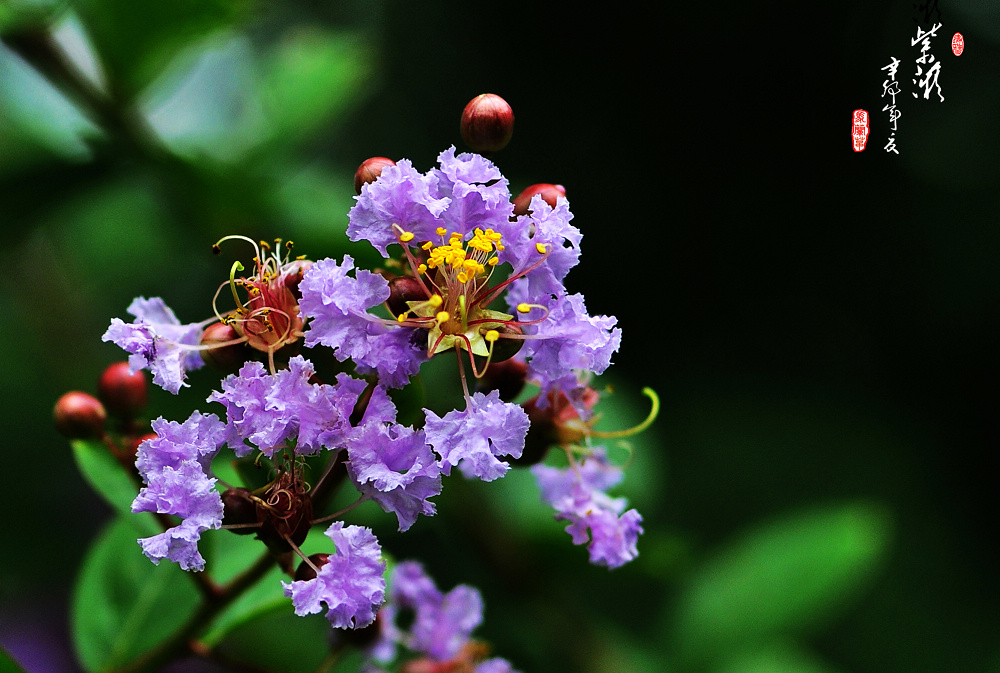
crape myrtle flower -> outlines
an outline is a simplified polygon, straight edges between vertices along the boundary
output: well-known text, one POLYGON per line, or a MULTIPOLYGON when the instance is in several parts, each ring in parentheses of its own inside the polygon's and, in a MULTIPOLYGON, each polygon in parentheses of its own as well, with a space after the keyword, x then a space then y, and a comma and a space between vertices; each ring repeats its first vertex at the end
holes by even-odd
POLYGON ((153 375, 153 382, 168 391, 176 394, 184 383, 186 372, 203 367, 203 360, 196 350, 204 325, 200 323, 181 324, 171 309, 159 297, 150 299, 138 296, 126 310, 136 319, 130 324, 115 317, 102 338, 103 341, 112 341, 130 354, 129 361, 130 371, 135 372, 142 369, 149 369, 153 375))
POLYGON ((160 534, 138 540, 147 557, 156 564, 165 558, 178 563, 183 569, 201 571, 204 567, 204 559, 198 551, 197 544, 203 531, 222 527, 223 501, 214 486, 217 480, 209 475, 211 461, 225 442, 226 425, 214 414, 204 415, 196 410, 184 423, 168 422, 161 418, 151 422, 156 436, 143 442, 138 449, 136 466, 145 484, 132 504, 132 512, 151 512, 180 516, 183 522, 160 534))
POLYGON ((351 440, 348 444, 348 474, 361 494, 377 503, 384 511, 393 513, 397 516, 400 532, 411 528, 419 514, 432 515, 436 512, 435 505, 427 500, 442 491, 441 470, 436 457, 427 444, 423 431, 394 424, 367 422, 351 434, 351 440))
POLYGON ((386 567, 378 541, 368 528, 357 526, 344 526, 342 521, 332 523, 325 533, 335 545, 336 552, 328 556, 327 563, 316 569, 316 576, 310 580, 298 580, 290 583, 282 582, 285 595, 291 598, 297 615, 301 616, 321 611, 323 602, 327 605, 327 617, 334 628, 357 628, 369 625, 374 621, 377 609, 382 604, 385 592, 384 572, 386 567))
POLYGON ((591 563, 616 568, 637 557, 637 536, 643 532, 641 525, 642 517, 634 508, 625 512, 626 502, 625 498, 611 498, 604 492, 619 483, 623 476, 622 470, 608 461, 605 449, 597 446, 582 460, 562 469, 545 465, 535 465, 531 469, 540 487, 542 498, 556 509, 556 518, 570 522, 566 529, 575 545, 587 544, 591 563))
POLYGON ((315 372, 312 364, 300 355, 289 359, 289 368, 269 375, 260 362, 247 362, 237 374, 226 377, 221 383, 222 391, 213 392, 207 401, 223 403, 227 411, 228 444, 238 456, 245 456, 253 450, 249 443, 271 458, 275 450, 294 439, 296 454, 303 455, 316 453, 323 447, 342 446, 350 426, 349 419, 355 404, 366 386, 365 382, 344 374, 337 375, 336 385, 310 383, 315 372))
POLYGON ((466 477, 477 477, 485 481, 491 481, 504 475, 509 469, 508 463, 499 460, 499 456, 520 457, 529 424, 528 416, 520 406, 503 402, 499 398, 499 392, 495 390, 486 395, 478 392, 473 394, 466 410, 453 410, 441 418, 425 408, 426 422, 425 429, 428 441, 441 456, 441 471, 448 476, 453 466, 458 466, 466 477))
POLYGON ((380 632, 378 640, 367 649, 364 670, 372 673, 383 670, 379 665, 389 665, 395 658, 397 644, 420 657, 405 662, 398 668, 402 672, 416 673, 436 671, 465 671, 481 673, 515 673, 508 661, 498 658, 487 659, 489 648, 483 643, 471 639, 472 632, 481 624, 483 617, 483 602, 480 594, 475 588, 460 584, 448 592, 441 592, 418 561, 403 561, 394 566, 389 576, 387 601, 379 613, 378 623, 380 632), (396 623, 406 620, 408 628, 396 623))
POLYGON ((643 531, 641 526, 642 516, 634 509, 626 510, 626 499, 609 497, 605 492, 620 483, 624 476, 623 469, 609 461, 605 447, 590 447, 591 440, 628 437, 646 429, 658 415, 659 399, 649 387, 642 391, 653 401, 649 416, 633 428, 614 431, 601 431, 593 427, 597 420, 591 412, 600 399, 599 392, 585 385, 571 390, 572 395, 556 389, 526 401, 524 405, 531 421, 523 464, 533 464, 531 469, 540 488, 542 499, 556 510, 555 519, 570 522, 566 529, 575 545, 587 544, 591 564, 616 568, 637 557, 637 538, 643 531), (569 467, 557 467, 541 464, 551 446, 559 446, 565 453, 569 467))
POLYGON ((284 244, 285 256, 280 253, 280 239, 276 240, 279 250, 267 257, 262 256, 261 249, 271 250, 267 243, 258 244, 243 236, 226 236, 212 247, 218 253, 220 243, 233 238, 249 241, 255 248, 255 273, 249 277, 236 278, 236 272, 245 269, 239 261, 233 264, 228 283, 222 283, 216 293, 216 299, 224 287, 230 287, 236 308, 225 313, 216 312, 216 317, 198 323, 182 324, 161 298, 136 298, 127 310, 136 319, 130 324, 115 317, 101 340, 113 342, 130 354, 129 363, 132 372, 148 368, 153 375, 153 382, 175 395, 183 385, 188 372, 202 367, 205 363, 200 353, 204 351, 221 351, 230 346, 242 343, 268 355, 271 372, 275 372, 274 353, 281 348, 298 340, 302 335, 303 321, 297 305, 297 285, 311 262, 298 258, 290 259, 291 242, 284 244), (212 323, 232 327, 234 337, 229 340, 217 340, 215 330, 205 330, 212 323), (241 298, 239 289, 246 293, 246 299, 241 298))
MULTIPOLYGON (((341 263, 326 259, 313 266, 303 279, 301 309, 311 319, 305 345, 323 344, 335 349, 340 359, 352 359, 362 371, 376 371, 387 386, 403 385, 425 359, 448 350, 467 353, 474 374, 479 378, 492 359, 497 342, 548 338, 552 330, 527 337, 524 332, 547 321, 550 311, 566 294, 562 280, 579 259, 580 231, 571 225, 568 202, 561 197, 553 209, 538 195, 531 215, 514 216, 507 181, 493 163, 478 154, 457 154, 452 147, 438 156, 440 167, 421 175, 407 160, 384 168, 376 181, 363 185, 349 216, 348 236, 353 240, 366 240, 386 258, 390 244, 402 246, 410 280, 402 301, 393 302, 395 321, 368 312, 391 298, 390 282, 383 277, 361 269, 351 276, 355 261, 347 255, 341 263), (521 286, 508 314, 487 308, 515 282, 521 286), (424 344, 424 354, 413 352, 414 343, 424 344), (531 312, 530 320, 514 318, 531 312), (494 273, 505 264, 510 271, 494 273), (493 283, 494 274, 505 279, 493 283), (483 366, 473 355, 487 360, 483 366)), ((599 344, 597 336, 589 334, 585 347, 597 352, 593 356, 571 358, 573 366, 605 368, 620 340, 620 331, 614 331, 599 344)), ((588 322, 582 300, 572 299, 560 323, 588 322)), ((611 331, 613 319, 589 322, 593 329, 611 331)))

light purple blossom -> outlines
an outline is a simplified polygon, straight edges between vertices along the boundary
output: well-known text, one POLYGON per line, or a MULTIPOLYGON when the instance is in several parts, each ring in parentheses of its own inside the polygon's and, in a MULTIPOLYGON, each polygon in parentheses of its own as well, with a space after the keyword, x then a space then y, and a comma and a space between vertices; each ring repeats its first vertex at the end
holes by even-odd
POLYGON ((323 602, 327 605, 327 618, 335 628, 359 628, 372 623, 385 595, 385 580, 383 576, 386 565, 382 558, 380 545, 370 529, 357 526, 344 526, 342 521, 332 523, 325 533, 334 543, 337 552, 330 555, 327 563, 320 567, 317 576, 310 580, 299 580, 288 583, 282 582, 285 595, 291 598, 297 615, 301 616, 321 611, 323 602))
POLYGON ((409 608, 414 611, 414 620, 406 644, 412 650, 426 654, 439 661, 448 660, 455 656, 468 641, 473 630, 482 622, 483 604, 481 596, 477 590, 466 585, 457 586, 447 593, 440 592, 418 562, 408 561, 398 564, 393 570, 390 582, 390 602, 397 610, 409 608))
POLYGON ((518 673, 507 660, 497 657, 480 662, 474 670, 474 673, 518 673))
POLYGON ((301 356, 290 358, 289 368, 269 375, 258 361, 247 362, 237 375, 231 375, 222 381, 222 392, 215 391, 207 400, 222 403, 227 409, 229 444, 239 456, 247 455, 252 449, 243 440, 251 442, 266 455, 271 456, 274 450, 295 439, 296 452, 300 454, 314 453, 325 447, 334 448, 344 443, 351 413, 366 384, 345 374, 338 375, 336 385, 309 383, 314 371, 313 365, 301 356))
POLYGON ((355 205, 349 213, 348 237, 353 241, 367 240, 385 257, 389 257, 386 247, 397 242, 397 232, 392 228, 393 224, 414 233, 423 240, 428 240, 439 222, 438 218, 451 202, 448 198, 439 198, 437 191, 437 176, 430 174, 424 175, 415 170, 410 161, 403 159, 394 166, 385 167, 375 182, 364 185, 355 205))
POLYGON ((203 570, 204 560, 196 546, 204 530, 221 528, 224 504, 214 487, 216 480, 206 475, 211 460, 225 442, 225 426, 215 415, 204 415, 196 411, 183 425, 158 419, 151 424, 158 437, 143 442, 138 449, 137 466, 145 484, 132 504, 132 512, 154 512, 182 517, 181 523, 160 534, 138 540, 143 552, 156 564, 165 558, 178 563, 184 570, 203 570))
POLYGON ((575 545, 588 544, 590 563, 616 568, 638 556, 637 539, 643 531, 641 525, 642 517, 635 509, 625 510, 626 502, 625 498, 611 498, 604 491, 618 483, 622 477, 622 470, 609 462, 603 449, 597 448, 580 465, 563 469, 544 465, 533 466, 532 471, 539 485, 544 500, 554 507, 557 519, 570 522, 566 529, 575 545))
POLYGON ((436 458, 425 440, 424 433, 407 427, 377 423, 366 423, 352 433, 348 447, 348 473, 360 492, 376 502, 384 511, 396 514, 401 532, 410 528, 419 514, 432 515, 436 512, 435 505, 427 500, 442 491, 440 471, 436 458))
POLYGON ((503 230, 506 249, 499 254, 500 262, 510 262, 515 275, 531 268, 520 282, 525 285, 524 292, 525 300, 538 302, 550 296, 560 296, 566 294, 563 281, 570 270, 579 262, 582 233, 570 223, 573 217, 567 199, 559 197, 554 208, 548 205, 541 195, 536 194, 531 201, 531 214, 518 216, 517 221, 503 230), (537 245, 543 245, 548 252, 543 263, 533 268, 540 256, 537 245))
POLYGON ((425 430, 428 442, 441 457, 440 466, 443 474, 449 475, 452 467, 457 465, 466 477, 477 477, 485 481, 491 481, 504 475, 509 469, 508 463, 498 460, 499 455, 520 458, 529 424, 528 416, 519 405, 500 401, 497 389, 487 394, 473 393, 468 409, 461 411, 455 410, 448 413, 442 418, 425 408, 426 419, 425 430))
POLYGON ((131 323, 126 323, 117 318, 113 319, 101 340, 113 342, 130 354, 129 363, 132 372, 148 368, 153 375, 153 382, 172 393, 176 394, 184 383, 186 372, 202 367, 203 360, 196 350, 182 346, 198 346, 204 327, 199 323, 181 325, 173 312, 159 297, 150 299, 137 297, 126 310, 136 319, 131 323))
MULTIPOLYGON (((456 232, 465 237, 477 228, 494 230, 502 233, 510 227, 510 218, 514 212, 507 180, 492 162, 478 154, 466 153, 456 155, 454 145, 437 156, 441 168, 429 172, 437 177, 438 194, 451 200, 448 206, 441 214, 439 225, 451 232, 456 232)), ((420 240, 437 240, 438 235, 421 237, 414 232, 420 240)))
POLYGON ((384 302, 390 295, 388 283, 383 277, 366 270, 357 270, 354 277, 347 275, 354 267, 353 257, 345 256, 342 265, 331 259, 318 260, 305 274, 299 286, 301 292, 300 309, 311 321, 305 336, 305 345, 311 347, 320 344, 333 348, 339 361, 353 360, 359 373, 377 373, 381 384, 392 388, 404 386, 426 358, 424 350, 411 341, 412 330, 387 324, 368 314, 368 310, 384 302))
MULTIPOLYGON (((526 359, 529 367, 529 377, 540 383, 542 398, 552 389, 564 389, 567 393, 579 387, 577 372, 603 373, 610 364, 612 355, 619 349, 622 329, 615 327, 617 320, 614 316, 588 316, 582 294, 572 294, 537 302, 547 307, 549 315, 538 324, 524 329, 535 338, 527 340, 519 356, 526 359)), ((523 292, 526 287, 520 279, 507 297, 512 307, 525 300, 523 292)), ((533 309, 526 317, 529 321, 541 314, 541 309, 533 309)))

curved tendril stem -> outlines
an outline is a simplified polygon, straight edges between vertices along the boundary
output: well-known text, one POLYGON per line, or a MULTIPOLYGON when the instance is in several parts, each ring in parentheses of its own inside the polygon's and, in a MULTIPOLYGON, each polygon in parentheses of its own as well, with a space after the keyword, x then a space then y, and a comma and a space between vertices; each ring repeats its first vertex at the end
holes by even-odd
POLYGON ((633 427, 628 429, 616 431, 603 431, 591 430, 587 433, 589 436, 602 438, 619 438, 626 437, 637 434, 648 428, 658 415, 660 407, 660 402, 658 396, 652 388, 644 387, 642 393, 651 399, 652 407, 645 420, 633 427))
POLYGON ((237 271, 243 271, 244 268, 241 262, 235 261, 232 266, 230 272, 230 278, 229 283, 235 303, 239 307, 237 311, 242 312, 246 310, 236 291, 235 280, 235 275, 237 271))

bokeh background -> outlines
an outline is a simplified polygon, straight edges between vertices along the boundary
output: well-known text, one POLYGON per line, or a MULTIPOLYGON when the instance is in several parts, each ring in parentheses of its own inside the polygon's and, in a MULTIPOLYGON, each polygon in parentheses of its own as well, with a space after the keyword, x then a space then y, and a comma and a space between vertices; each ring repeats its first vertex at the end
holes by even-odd
MULTIPOLYGON (((185 323, 209 316, 211 293, 229 271, 208 249, 223 234, 290 239, 309 257, 367 254, 344 237, 354 168, 368 156, 406 157, 426 171, 443 148, 461 145, 457 124, 463 104, 479 93, 496 92, 511 102, 517 119, 513 142, 495 158, 516 191, 538 181, 564 184, 583 238, 583 261, 567 279, 593 312, 617 315, 625 338, 607 381, 615 387, 602 427, 623 427, 644 417, 643 385, 657 389, 664 405, 654 428, 632 441, 633 460, 619 490, 645 516, 638 560, 614 572, 592 567, 539 503, 528 474, 516 473, 495 485, 447 482, 436 516, 397 536, 385 518, 370 517, 388 550, 421 558, 444 589, 464 581, 481 588, 487 617, 478 633, 523 671, 689 671, 915 673, 945 670, 1000 671, 997 478, 998 256, 1000 8, 988 2, 935 2, 943 27, 933 44, 945 102, 912 98, 913 37, 925 3, 799 3, 577 4, 364 1, 8 0, 0 5, 0 298, 0 392, 4 419, 5 522, 0 560, 0 642, 33 671, 75 671, 67 625, 72 585, 88 545, 110 514, 79 477, 66 442, 51 428, 51 406, 66 389, 93 390, 101 370, 123 354, 99 337, 136 295, 164 297, 185 323), (897 156, 881 150, 888 136, 881 67, 901 59, 897 156), (851 111, 870 111, 872 134, 864 153, 850 150, 851 111), (45 42, 51 38, 85 76, 66 79, 45 42), (953 57, 948 42, 963 32, 966 52, 953 57)), ((201 371, 177 398, 156 390, 150 414, 180 419, 201 403, 214 382, 201 371)))

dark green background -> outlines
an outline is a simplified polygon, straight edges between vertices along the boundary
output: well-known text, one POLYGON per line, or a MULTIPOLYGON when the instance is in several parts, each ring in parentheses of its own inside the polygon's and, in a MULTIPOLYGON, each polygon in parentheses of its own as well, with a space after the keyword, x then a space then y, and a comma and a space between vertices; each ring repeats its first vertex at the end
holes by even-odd
MULTIPOLYGON (((114 129, 81 144, 71 122, 31 113, 31 80, 11 78, 11 51, 0 53, 5 90, 0 100, 0 207, 3 310, 0 314, 7 521, 0 572, 0 642, 64 661, 67 595, 83 553, 109 513, 77 475, 67 445, 50 427, 51 404, 67 389, 93 390, 102 368, 122 355, 99 337, 136 295, 163 296, 185 322, 203 319, 228 266, 209 255, 209 244, 225 234, 294 238, 299 252, 313 257, 366 254, 343 237, 355 166, 369 156, 408 157, 423 171, 452 143, 461 148, 457 118, 468 99, 490 90, 509 100, 517 118, 513 142, 495 158, 516 191, 536 181, 564 184, 584 239, 582 264, 567 279, 595 314, 616 314, 625 336, 611 378, 630 411, 606 427, 635 422, 646 409, 637 389, 649 384, 659 392, 664 408, 654 428, 635 443, 637 457, 621 490, 645 516, 639 561, 613 572, 591 567, 555 524, 517 524, 522 506, 500 499, 531 488, 446 482, 438 516, 397 537, 383 519, 378 532, 395 554, 420 556, 444 588, 466 581, 482 588, 486 603, 485 636, 523 671, 685 670, 673 624, 700 572, 744 531, 799 513, 847 506, 878 540, 858 579, 836 588, 760 650, 763 658, 712 670, 903 672, 1000 669, 997 563, 997 496, 998 168, 1000 11, 986 3, 939 3, 943 36, 934 42, 945 102, 911 98, 916 8, 911 2, 817 4, 599 5, 593 9, 537 3, 288 2, 136 3, 125 0, 69 2, 94 40, 125 101, 136 99, 171 64, 208 44, 230 46, 209 63, 219 110, 203 112, 213 100, 197 92, 174 109, 194 110, 203 134, 181 161, 139 150, 114 129), (888 133, 880 69, 900 57, 898 157, 881 150, 888 133), (280 102, 243 136, 231 119, 255 119, 255 100, 241 93, 254 83, 280 102), (873 131, 863 154, 849 149, 851 110, 868 109, 873 131), (947 48, 953 32, 963 32, 967 50, 956 59, 947 48)), ((199 405, 214 382, 201 372, 179 397, 154 393, 151 414, 181 419, 199 405)))

